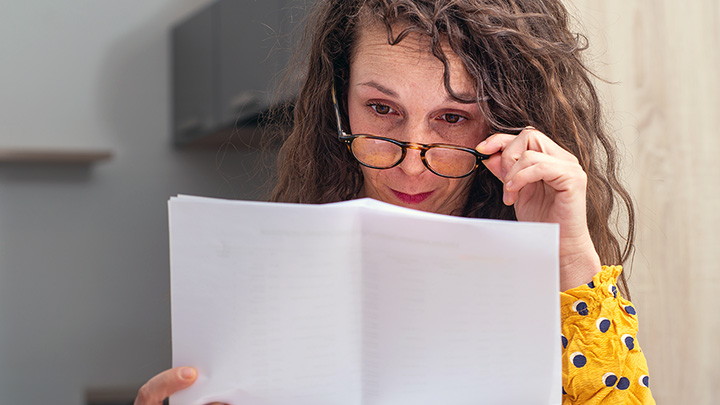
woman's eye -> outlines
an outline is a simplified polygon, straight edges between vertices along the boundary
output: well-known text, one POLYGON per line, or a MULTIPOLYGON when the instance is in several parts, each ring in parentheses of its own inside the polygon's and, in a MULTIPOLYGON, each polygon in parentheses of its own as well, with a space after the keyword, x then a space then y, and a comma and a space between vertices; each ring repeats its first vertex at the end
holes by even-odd
POLYGON ((370 104, 371 108, 376 112, 381 115, 386 115, 392 112, 392 108, 386 105, 382 104, 370 104))
POLYGON ((459 122, 466 118, 462 116, 457 114, 443 114, 443 119, 449 123, 454 124, 459 122))

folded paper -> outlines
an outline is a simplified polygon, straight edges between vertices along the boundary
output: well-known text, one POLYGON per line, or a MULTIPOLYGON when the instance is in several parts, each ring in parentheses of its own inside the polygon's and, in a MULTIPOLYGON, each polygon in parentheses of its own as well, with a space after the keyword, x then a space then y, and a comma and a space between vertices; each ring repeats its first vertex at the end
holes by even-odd
POLYGON ((173 366, 195 366, 200 374, 197 383, 171 397, 172 405, 193 405, 216 401, 239 405, 386 405, 510 403, 535 404, 559 404, 561 400, 561 361, 557 225, 453 217, 407 209, 368 199, 320 205, 249 202, 180 196, 169 201, 170 227, 173 366))

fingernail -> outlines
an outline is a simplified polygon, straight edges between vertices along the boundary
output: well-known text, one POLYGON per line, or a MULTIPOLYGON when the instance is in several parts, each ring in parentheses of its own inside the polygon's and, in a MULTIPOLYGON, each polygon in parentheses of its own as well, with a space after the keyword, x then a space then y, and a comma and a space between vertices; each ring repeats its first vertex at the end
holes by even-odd
POLYGON ((483 140, 477 147, 476 150, 478 149, 482 149, 487 144, 487 140, 483 140))
POLYGON ((511 188, 513 183, 512 181, 513 180, 509 181, 505 184, 505 188, 508 190, 512 189, 511 188))
POLYGON ((185 367, 180 370, 180 377, 185 380, 190 380, 194 378, 196 374, 196 372, 193 368, 185 367))

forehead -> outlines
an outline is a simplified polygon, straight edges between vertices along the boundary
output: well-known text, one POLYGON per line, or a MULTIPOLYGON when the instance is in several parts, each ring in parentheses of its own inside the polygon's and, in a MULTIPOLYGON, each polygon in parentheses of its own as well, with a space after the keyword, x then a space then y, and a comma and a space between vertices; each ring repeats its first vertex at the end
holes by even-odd
MULTIPOLYGON (((443 75, 445 68, 442 62, 432 54, 430 37, 412 31, 401 41, 394 45, 389 45, 387 29, 384 25, 376 24, 364 24, 358 31, 358 36, 351 60, 351 76, 363 76, 377 74, 388 74, 397 73, 410 81, 414 76, 423 81, 425 86, 443 81, 443 75)), ((474 81, 465 68, 460 58, 451 48, 447 40, 441 43, 444 55, 447 60, 451 86, 455 92, 470 94, 475 94, 474 81)), ((393 28, 393 34, 397 35, 404 27, 397 23, 393 28)))

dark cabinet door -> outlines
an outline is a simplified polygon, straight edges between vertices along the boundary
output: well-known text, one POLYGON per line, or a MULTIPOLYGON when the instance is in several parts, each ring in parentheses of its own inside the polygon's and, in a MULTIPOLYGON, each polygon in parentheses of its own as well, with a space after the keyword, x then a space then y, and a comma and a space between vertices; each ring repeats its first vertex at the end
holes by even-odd
POLYGON ((172 123, 174 140, 176 144, 182 144, 191 141, 216 128, 219 124, 219 119, 215 105, 215 90, 213 84, 216 66, 213 60, 217 45, 213 35, 214 27, 214 9, 206 8, 173 29, 172 36, 172 83, 173 93, 172 97, 173 113, 172 123))
POLYGON ((176 145, 194 141, 208 134, 233 127, 237 123, 254 122, 258 114, 266 111, 276 103, 287 102, 278 98, 275 89, 282 81, 284 71, 292 54, 304 13, 304 0, 219 0, 176 27, 173 32, 174 96, 174 128, 176 145))
POLYGON ((226 122, 241 121, 256 115, 270 104, 271 82, 282 68, 282 62, 278 57, 277 35, 280 28, 280 0, 242 1, 225 0, 220 2, 219 25, 220 31, 218 41, 222 51, 219 55, 219 92, 220 118, 226 122))

